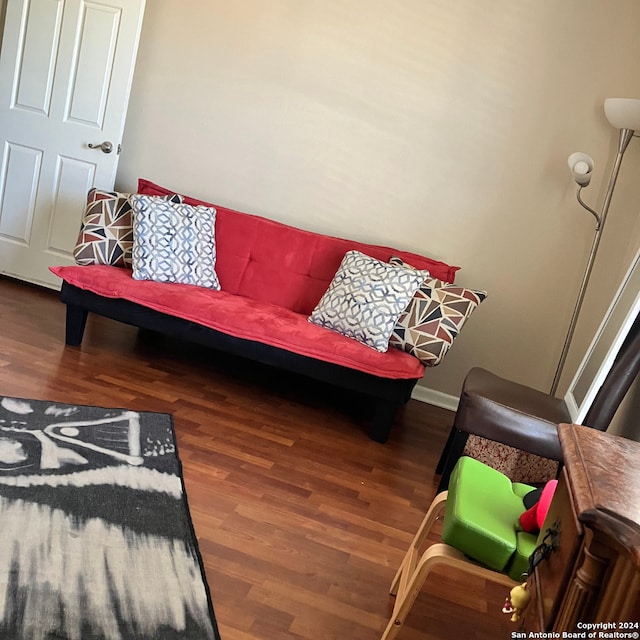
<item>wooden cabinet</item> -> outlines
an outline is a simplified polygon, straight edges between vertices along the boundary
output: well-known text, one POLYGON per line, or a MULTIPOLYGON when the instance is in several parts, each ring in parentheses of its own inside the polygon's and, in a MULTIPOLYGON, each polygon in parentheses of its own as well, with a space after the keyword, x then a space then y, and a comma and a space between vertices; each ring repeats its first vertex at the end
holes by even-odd
MULTIPOLYGON (((524 617, 524 630, 530 632, 584 632, 588 623, 614 623, 608 630, 632 634, 640 631, 640 509, 640 443, 604 433, 582 426, 563 424, 558 427, 564 459, 564 464, 556 491, 540 535, 539 544, 547 534, 547 542, 555 540, 554 549, 536 568, 527 583, 533 597, 524 617), (548 536, 548 530, 557 532, 556 536, 548 536)), ((614 637, 635 637, 629 634, 614 637)))

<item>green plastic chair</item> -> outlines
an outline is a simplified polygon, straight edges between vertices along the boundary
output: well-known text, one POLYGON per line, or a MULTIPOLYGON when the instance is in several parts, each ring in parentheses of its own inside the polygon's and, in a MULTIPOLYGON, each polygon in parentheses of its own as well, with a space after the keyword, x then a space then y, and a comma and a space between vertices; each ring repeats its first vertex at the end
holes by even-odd
POLYGON ((504 585, 510 588, 523 581, 523 575, 528 571, 529 557, 536 547, 537 535, 519 530, 519 518, 526 509, 522 498, 535 488, 521 483, 514 483, 502 473, 470 457, 460 457, 452 472, 448 490, 437 495, 419 528, 391 585, 390 593, 396 596, 393 614, 380 640, 393 640, 398 634, 431 570, 439 565, 450 566, 504 585), (426 539, 435 522, 444 515, 442 542, 432 544, 423 551, 426 539))

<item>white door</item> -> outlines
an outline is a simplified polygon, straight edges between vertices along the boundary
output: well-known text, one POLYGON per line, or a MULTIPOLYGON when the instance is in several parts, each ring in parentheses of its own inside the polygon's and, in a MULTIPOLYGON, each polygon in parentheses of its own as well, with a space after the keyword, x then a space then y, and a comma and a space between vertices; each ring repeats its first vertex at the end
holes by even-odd
POLYGON ((93 185, 106 190, 113 188, 144 9, 145 0, 7 0, 0 57, 0 273, 58 289, 61 281, 47 270, 50 265, 71 263, 87 192, 93 185))

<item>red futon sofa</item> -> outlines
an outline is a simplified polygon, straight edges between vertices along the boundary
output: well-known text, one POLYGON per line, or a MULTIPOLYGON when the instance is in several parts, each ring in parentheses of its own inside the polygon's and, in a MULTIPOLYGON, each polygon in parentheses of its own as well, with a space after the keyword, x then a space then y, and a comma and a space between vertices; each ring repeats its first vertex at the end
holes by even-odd
MULTIPOLYGON (((309 322, 308 317, 330 284, 346 252, 354 249, 385 262, 395 255, 418 269, 428 269, 433 277, 452 283, 458 268, 421 256, 381 246, 370 245, 302 230, 260 217, 236 211, 184 196, 185 204, 213 206, 217 212, 215 222, 216 259, 215 267, 222 290, 214 290, 197 286, 133 279, 131 269, 99 264, 88 266, 58 266, 50 269, 62 279, 61 300, 67 305, 66 344, 77 346, 81 344, 88 311, 142 328, 154 330, 337 385, 370 397, 375 407, 369 437, 380 442, 386 442, 398 408, 408 400, 415 384, 423 375, 425 366, 413 355, 392 347, 381 353, 355 340, 309 322)), ((149 195, 172 195, 172 191, 141 178, 137 193, 149 195)))

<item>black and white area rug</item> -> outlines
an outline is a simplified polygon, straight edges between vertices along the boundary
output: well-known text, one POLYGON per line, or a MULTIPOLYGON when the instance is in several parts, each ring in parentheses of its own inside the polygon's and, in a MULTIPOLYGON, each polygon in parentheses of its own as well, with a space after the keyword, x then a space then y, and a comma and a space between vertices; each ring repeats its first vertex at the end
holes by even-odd
POLYGON ((0 396, 0 637, 4 640, 218 640, 219 635, 187 504, 170 415, 35 401, 0 396))

